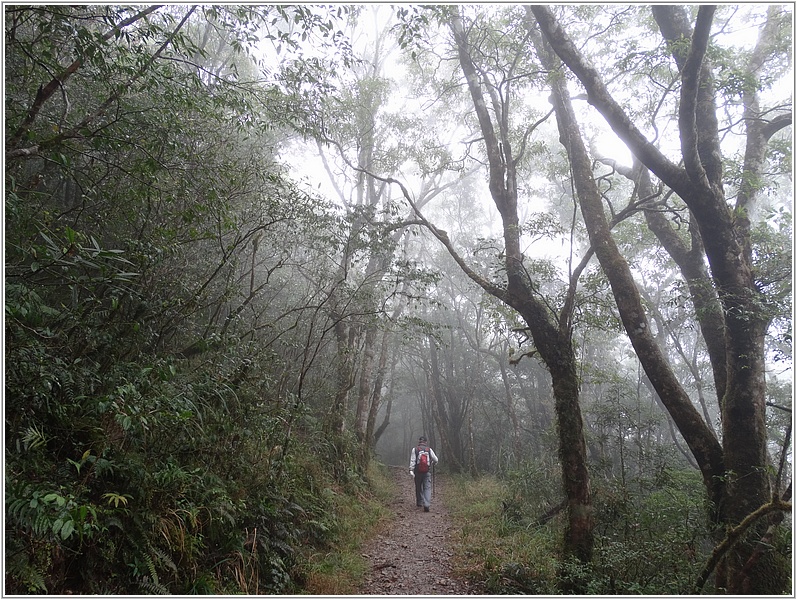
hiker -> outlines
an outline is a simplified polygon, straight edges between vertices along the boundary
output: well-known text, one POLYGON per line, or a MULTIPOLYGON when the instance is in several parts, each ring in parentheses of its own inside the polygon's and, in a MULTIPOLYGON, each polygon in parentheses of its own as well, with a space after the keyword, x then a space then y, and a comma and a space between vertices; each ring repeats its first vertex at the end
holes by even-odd
POLYGON ((410 475, 414 477, 415 482, 416 502, 417 507, 423 506, 425 512, 429 512, 431 499, 431 467, 439 461, 434 452, 428 445, 428 439, 424 436, 419 436, 418 445, 412 449, 409 468, 410 475))

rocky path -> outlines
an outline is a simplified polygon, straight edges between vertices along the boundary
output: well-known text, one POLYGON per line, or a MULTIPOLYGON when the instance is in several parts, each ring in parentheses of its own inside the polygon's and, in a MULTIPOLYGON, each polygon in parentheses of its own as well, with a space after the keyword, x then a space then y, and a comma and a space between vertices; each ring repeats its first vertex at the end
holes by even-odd
POLYGON ((406 467, 390 467, 399 492, 390 507, 397 515, 387 530, 369 542, 363 552, 363 556, 369 561, 371 568, 359 593, 371 595, 411 595, 418 596, 441 595, 462 595, 478 593, 468 588, 467 582, 457 579, 451 572, 452 549, 450 535, 451 528, 448 514, 443 501, 445 494, 445 478, 436 475, 431 511, 427 513, 415 505, 414 482, 406 467))

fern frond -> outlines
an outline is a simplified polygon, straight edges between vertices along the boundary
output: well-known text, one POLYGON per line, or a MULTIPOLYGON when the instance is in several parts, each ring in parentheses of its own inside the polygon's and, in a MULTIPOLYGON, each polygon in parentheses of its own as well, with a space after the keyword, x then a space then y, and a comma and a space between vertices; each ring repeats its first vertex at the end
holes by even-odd
POLYGON ((34 534, 38 536, 42 536, 50 531, 52 527, 52 523, 47 514, 42 511, 38 511, 35 515, 31 528, 34 534))
POLYGON ((168 595, 169 593, 168 589, 157 581, 154 582, 145 577, 140 582, 143 589, 150 594, 157 595, 168 595))
POLYGON ((69 374, 65 373, 58 378, 58 383, 66 399, 70 403, 74 403, 76 395, 74 380, 69 374))
POLYGON ((43 573, 29 562, 29 558, 25 552, 19 552, 10 556, 6 563, 6 577, 15 579, 22 583, 30 593, 48 593, 43 573))
POLYGON ((177 568, 171 557, 164 551, 152 545, 149 549, 152 554, 159 559, 160 559, 160 563, 171 569, 175 573, 177 573, 177 568))
POLYGON ((48 440, 48 439, 43 430, 34 424, 28 427, 22 437, 23 444, 26 451, 30 451, 45 446, 48 440))
POLYGON ((155 566, 153 557, 150 555, 144 555, 144 561, 148 569, 154 583, 157 585, 159 584, 159 580, 155 566))
POLYGON ((27 576, 25 581, 28 587, 31 592, 41 592, 48 593, 48 591, 43 574, 37 569, 32 567, 26 570, 25 575, 27 576))

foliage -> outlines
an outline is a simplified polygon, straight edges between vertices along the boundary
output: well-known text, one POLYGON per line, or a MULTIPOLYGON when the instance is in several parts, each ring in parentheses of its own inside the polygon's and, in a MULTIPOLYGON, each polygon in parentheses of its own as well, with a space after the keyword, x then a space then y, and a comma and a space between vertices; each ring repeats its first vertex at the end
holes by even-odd
MULTIPOLYGON (((256 390, 246 385, 235 389, 216 378, 150 367, 136 371, 133 363, 117 368, 96 384, 92 395, 80 394, 59 383, 72 373, 62 361, 43 359, 38 371, 44 383, 63 390, 58 396, 58 409, 32 395, 14 395, 27 406, 28 415, 12 404, 6 411, 21 429, 12 429, 6 474, 6 527, 15 534, 8 538, 8 589, 96 593, 192 593, 197 581, 204 581, 205 592, 284 593, 293 590, 302 567, 296 559, 298 549, 326 544, 334 511, 328 498, 313 491, 333 483, 314 461, 300 458, 313 450, 297 439, 293 453, 283 457, 285 409, 257 401, 256 390)), ((10 390, 22 390, 21 381, 10 379, 10 390)))
POLYGON ((358 490, 354 495, 339 488, 330 487, 323 490, 323 495, 329 497, 336 516, 330 528, 330 538, 335 540, 334 547, 322 551, 312 551, 307 554, 303 588, 308 593, 317 595, 350 594, 357 592, 356 582, 362 579, 367 566, 361 554, 361 544, 378 530, 386 525, 390 515, 386 507, 395 496, 395 483, 386 467, 372 460, 366 473, 368 489, 358 490))
MULTIPOLYGON (((6 206, 5 386, 6 466, 6 590, 10 593, 90 594, 287 593, 302 589, 303 550, 328 545, 337 506, 319 491, 336 485, 343 494, 358 493, 363 481, 357 471, 336 482, 337 457, 320 453, 318 428, 305 403, 321 388, 310 385, 315 357, 322 353, 327 314, 320 311, 312 296, 329 283, 328 271, 341 229, 331 206, 302 192, 285 175, 270 149, 277 135, 262 101, 273 93, 244 80, 255 72, 243 51, 265 16, 253 8, 165 9, 155 7, 139 13, 124 7, 7 7, 8 79, 6 206), (51 96, 46 91, 54 72, 60 75, 51 96)), ((311 14, 295 21, 292 9, 280 8, 272 25, 289 16, 296 28, 320 26, 311 14)), ((343 439, 343 455, 355 452, 343 439)))
POLYGON ((600 527, 594 563, 589 570, 589 591, 594 594, 625 594, 664 595, 688 593, 713 546, 711 534, 705 522, 706 503, 700 477, 696 471, 683 471, 668 468, 648 476, 641 476, 630 482, 625 489, 612 484, 617 480, 609 481, 595 490, 596 514, 600 527))
MULTIPOLYGON (((484 217, 485 181, 472 111, 446 45, 450 7, 398 7, 398 27, 378 16, 384 33, 360 48, 366 6, 245 6, 7 5, 5 10, 5 428, 6 590, 12 594, 235 594, 348 593, 364 567, 356 545, 385 520, 386 476, 375 464, 366 469, 372 448, 353 412, 384 394, 391 448, 406 461, 404 437, 421 422, 431 436, 444 433, 443 469, 501 473, 505 480, 456 478, 450 506, 460 528, 460 569, 492 593, 554 594, 573 585, 595 594, 674 594, 687 592, 712 545, 699 478, 685 466, 690 457, 660 407, 624 335, 607 278, 593 261, 580 277, 571 327, 579 368, 597 531, 594 561, 589 566, 560 560, 562 513, 550 377, 517 314, 479 293, 423 231, 394 189, 329 156, 337 197, 329 201, 294 180, 288 163, 298 133, 338 145, 342 158, 404 181, 478 272, 499 283, 506 280, 501 235, 484 217), (439 397, 430 396, 432 344, 437 344, 439 397), (329 428, 330 414, 340 411, 339 430, 329 428)), ((767 428, 781 493, 790 486, 792 301, 790 184, 791 142, 786 130, 772 136, 759 174, 743 173, 741 132, 744 95, 759 92, 766 118, 784 119, 787 104, 770 106, 790 68, 791 27, 778 27, 757 80, 748 71, 749 54, 728 41, 737 26, 735 6, 718 9, 725 26, 709 47, 719 93, 728 199, 746 185, 758 199, 732 216, 750 220, 751 272, 767 323, 767 428)), ((560 310, 572 271, 590 244, 574 207, 569 168, 549 109, 547 82, 531 53, 522 9, 467 6, 492 111, 505 113, 518 171, 522 265, 551 310, 560 310)), ((612 86, 636 90, 627 101, 628 114, 663 148, 674 141, 678 73, 646 7, 582 6, 556 9, 612 86)), ((662 349, 710 423, 720 411, 686 282, 635 213, 613 230, 616 240, 639 281, 662 349)), ((598 177, 606 209, 616 216, 639 192, 619 169, 598 177)), ((689 210, 665 190, 646 205, 666 214, 678 239, 690 244, 689 210)), ((605 133, 585 122, 585 131, 600 148, 605 133)), ((774 546, 785 555, 792 540, 781 530, 774 546)), ((789 11, 778 9, 777 23, 791 22, 789 11)), ((764 15, 751 9, 751 25, 764 15)))
POLYGON ((553 495, 554 502, 546 499, 546 489, 555 494, 556 476, 542 476, 534 464, 528 464, 504 482, 488 477, 476 479, 457 478, 449 490, 448 505, 460 536, 457 548, 457 567, 473 581, 480 583, 487 594, 556 594, 576 584, 589 594, 662 595, 689 593, 713 546, 711 534, 705 527, 705 499, 700 477, 697 472, 665 469, 655 475, 634 480, 627 488, 619 487, 615 478, 596 485, 595 496, 596 520, 598 524, 594 561, 588 565, 563 560, 557 530, 565 524, 561 511, 551 510, 560 496, 553 495))

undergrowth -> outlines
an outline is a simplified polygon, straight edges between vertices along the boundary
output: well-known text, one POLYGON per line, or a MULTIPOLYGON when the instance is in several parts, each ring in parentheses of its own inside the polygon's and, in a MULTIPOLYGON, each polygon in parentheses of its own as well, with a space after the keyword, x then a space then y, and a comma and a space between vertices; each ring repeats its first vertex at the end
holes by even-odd
POLYGON ((368 566, 361 553, 362 544, 383 527, 391 515, 386 506, 395 495, 395 484, 385 466, 372 461, 367 472, 368 489, 355 494, 346 494, 332 488, 324 489, 336 518, 329 533, 335 541, 334 547, 307 553, 304 560, 306 568, 304 591, 310 594, 323 596, 327 595, 354 594, 357 590, 357 583, 365 575, 368 566))
POLYGON ((507 485, 491 475, 473 479, 465 476, 453 478, 447 489, 446 503, 458 534, 455 540, 457 571, 469 580, 482 586, 486 594, 538 594, 555 593, 554 583, 557 566, 557 529, 548 525, 539 527, 514 524, 506 515, 504 499, 507 495, 507 485))
MULTIPOLYGON (((40 297, 18 286, 6 299, 7 370, 6 374, 5 553, 6 560, 5 591, 10 594, 282 594, 302 592, 308 566, 302 561, 308 549, 327 549, 336 540, 349 497, 362 497, 366 484, 355 468, 342 472, 324 461, 326 439, 298 404, 281 401, 267 378, 258 376, 257 360, 274 361, 268 356, 256 357, 240 344, 218 350, 211 358, 230 366, 231 373, 141 354, 135 362, 112 356, 102 340, 84 325, 64 326, 62 313, 48 307, 40 297), (292 434, 286 437, 285 423, 294 422, 292 434), (82 333, 86 338, 77 346, 75 339, 82 333), (239 375, 244 368, 254 375, 239 375)), ((343 438, 336 443, 343 453, 354 454, 355 440, 343 438)))
POLYGON ((636 478, 626 487, 601 481, 592 486, 596 528, 592 563, 583 564, 562 558, 562 542, 566 514, 561 510, 543 520, 545 510, 539 499, 551 496, 545 490, 556 489, 556 483, 529 472, 512 474, 505 481, 488 475, 475 479, 464 477, 454 478, 448 489, 447 504, 457 531, 456 562, 461 575, 483 588, 486 594, 561 594, 563 589, 576 585, 589 595, 668 595, 689 593, 713 548, 712 538, 706 526, 706 508, 700 475, 689 470, 664 469, 652 476, 636 478))

